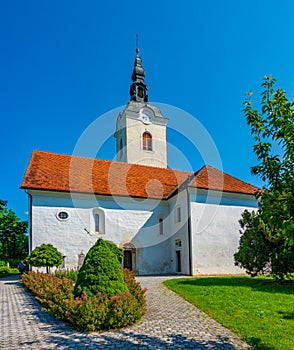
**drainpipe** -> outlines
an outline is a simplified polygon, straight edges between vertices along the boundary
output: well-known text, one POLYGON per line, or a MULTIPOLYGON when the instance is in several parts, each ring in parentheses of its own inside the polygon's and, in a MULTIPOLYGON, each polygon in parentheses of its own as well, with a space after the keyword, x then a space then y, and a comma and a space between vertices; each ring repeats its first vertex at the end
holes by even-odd
POLYGON ((193 275, 192 266, 192 249, 191 242, 192 244, 191 233, 191 212, 190 197, 189 188, 187 185, 186 189, 187 197, 187 202, 188 220, 188 238, 189 256, 189 275, 191 276, 193 275))
POLYGON ((27 193, 29 200, 29 240, 28 244, 29 252, 30 254, 32 250, 32 195, 26 190, 25 189, 25 193, 27 193))

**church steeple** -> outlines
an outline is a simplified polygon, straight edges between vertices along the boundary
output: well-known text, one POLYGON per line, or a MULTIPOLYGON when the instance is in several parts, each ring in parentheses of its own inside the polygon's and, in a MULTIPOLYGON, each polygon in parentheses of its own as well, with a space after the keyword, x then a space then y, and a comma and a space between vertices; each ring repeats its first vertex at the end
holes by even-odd
POLYGON ((132 164, 140 164, 163 168, 167 168, 167 147, 166 130, 168 119, 164 117, 158 107, 153 105, 148 102, 148 88, 144 81, 145 75, 145 71, 142 66, 142 61, 139 54, 138 43, 136 43, 136 56, 132 76, 132 83, 130 87, 130 100, 124 109, 119 115, 117 119, 115 135, 116 141, 116 145, 117 161, 122 162, 126 162, 132 164))
POLYGON ((145 75, 145 71, 143 67, 142 66, 142 62, 141 58, 139 54, 138 41, 138 35, 136 38, 136 56, 134 64, 134 67, 131 78, 133 82, 130 87, 130 100, 132 101, 143 102, 148 102, 148 88, 144 81, 145 75))

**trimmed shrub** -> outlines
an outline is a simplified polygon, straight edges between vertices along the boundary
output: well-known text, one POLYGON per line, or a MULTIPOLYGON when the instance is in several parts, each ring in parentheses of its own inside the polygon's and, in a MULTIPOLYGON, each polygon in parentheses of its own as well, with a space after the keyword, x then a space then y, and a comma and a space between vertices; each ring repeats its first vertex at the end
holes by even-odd
POLYGON ((100 238, 90 250, 86 256, 83 264, 78 273, 78 276, 74 291, 75 296, 79 296, 84 292, 90 297, 91 297, 98 293, 106 294, 110 297, 124 292, 128 290, 123 277, 123 274, 118 255, 118 248, 113 247, 114 244, 100 238))
POLYGON ((54 277, 44 273, 33 272, 29 272, 22 275, 21 279, 26 288, 31 292, 42 305, 46 311, 50 311, 56 316, 61 319, 65 319, 62 317, 63 311, 63 301, 65 300, 73 293, 74 283, 71 279, 54 277))
POLYGON ((124 269, 123 273, 125 282, 129 290, 111 297, 101 293, 97 293, 91 298, 84 292, 78 297, 74 297, 74 284, 73 280, 63 277, 51 276, 47 274, 32 272, 22 275, 22 281, 24 285, 36 298, 42 305, 45 311, 51 312, 59 319, 69 322, 77 329, 87 332, 125 327, 137 322, 142 316, 145 310, 145 290, 142 290, 139 283, 135 281, 133 274, 128 270, 124 269))
POLYGON ((31 253, 26 259, 27 263, 33 266, 38 267, 46 267, 46 270, 48 274, 49 272, 49 268, 52 267, 61 265, 62 261, 62 255, 53 245, 49 244, 42 244, 34 249, 31 253))
POLYGON ((137 300, 143 308, 145 305, 145 300, 144 295, 146 291, 146 289, 142 289, 140 283, 138 282, 136 282, 134 275, 129 269, 125 268, 123 269, 124 281, 125 281, 129 291, 137 300))
POLYGON ((118 260, 121 265, 123 261, 123 255, 124 257, 123 250, 120 248, 114 243, 110 241, 106 241, 110 250, 116 255, 118 260))

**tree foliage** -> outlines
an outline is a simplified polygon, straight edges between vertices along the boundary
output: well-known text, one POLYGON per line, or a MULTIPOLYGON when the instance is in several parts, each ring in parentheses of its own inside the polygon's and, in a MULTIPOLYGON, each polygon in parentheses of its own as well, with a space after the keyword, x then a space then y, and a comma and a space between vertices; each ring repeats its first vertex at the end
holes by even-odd
POLYGON ((235 255, 235 262, 246 269, 250 273, 254 274, 261 273, 269 269, 271 273, 281 278, 294 272, 294 148, 294 102, 289 102, 284 91, 279 88, 275 88, 275 80, 270 76, 263 78, 263 91, 261 97, 261 111, 253 109, 250 92, 244 103, 244 112, 255 142, 253 149, 259 163, 251 168, 252 173, 260 177, 265 183, 263 190, 256 195, 259 200, 259 207, 256 214, 244 213, 241 221, 242 235, 239 250, 235 255))
POLYGON ((78 296, 85 292, 88 296, 92 296, 98 293, 106 294, 110 297, 128 290, 123 277, 123 274, 121 264, 121 250, 112 243, 104 240, 100 238, 90 250, 87 254, 83 264, 78 274, 78 278, 75 287, 74 294, 78 296))
POLYGON ((21 221, 15 214, 12 210, 7 208, 7 201, 1 200, 0 201, 0 260, 10 261, 11 260, 19 260, 23 259, 27 256, 28 252, 28 238, 26 234, 28 224, 24 221, 21 221))
POLYGON ((48 274, 49 272, 49 268, 52 267, 56 266, 56 267, 62 264, 62 255, 53 245, 49 244, 43 244, 41 245, 36 247, 26 259, 27 262, 31 265, 35 267, 46 267, 47 271, 48 274))

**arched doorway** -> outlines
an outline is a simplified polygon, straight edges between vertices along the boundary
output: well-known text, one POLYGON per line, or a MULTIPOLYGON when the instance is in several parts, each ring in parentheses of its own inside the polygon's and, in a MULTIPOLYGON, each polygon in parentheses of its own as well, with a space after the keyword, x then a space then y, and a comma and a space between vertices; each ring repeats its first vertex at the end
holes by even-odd
POLYGON ((136 249, 134 245, 130 243, 127 243, 123 245, 124 256, 123 263, 123 267, 128 269, 134 272, 135 273, 137 273, 136 254, 136 249))

